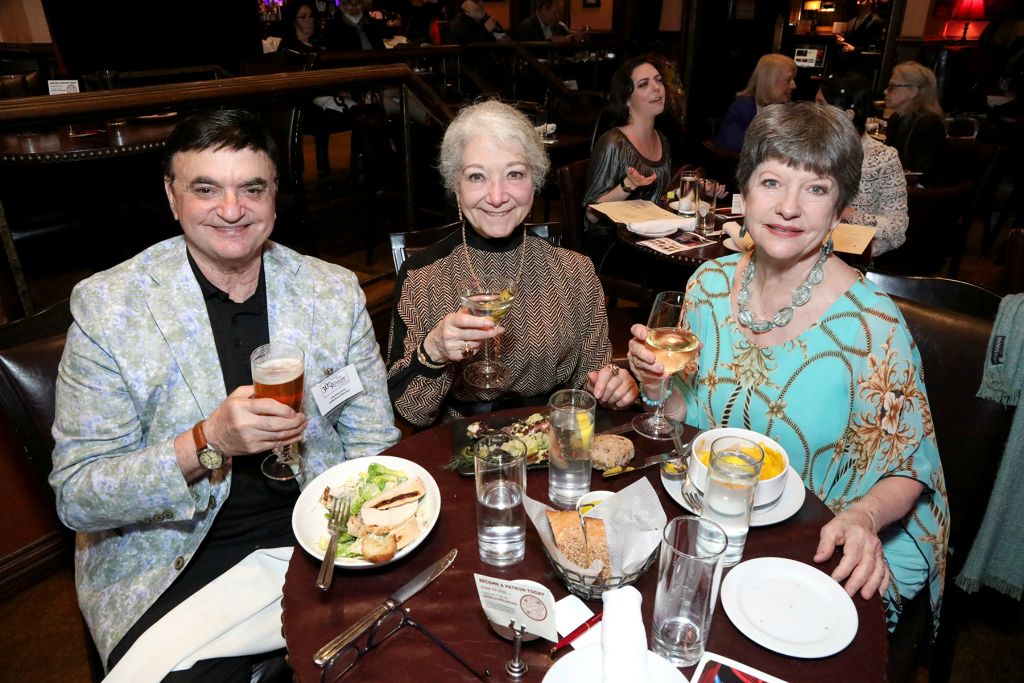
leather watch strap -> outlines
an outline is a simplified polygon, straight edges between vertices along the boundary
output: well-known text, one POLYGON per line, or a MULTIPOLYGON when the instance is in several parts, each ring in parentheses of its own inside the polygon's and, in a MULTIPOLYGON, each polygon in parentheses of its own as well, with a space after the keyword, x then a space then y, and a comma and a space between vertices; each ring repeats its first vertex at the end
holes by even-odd
POLYGON ((192 427, 192 434, 196 451, 197 453, 208 446, 208 442, 203 429, 204 420, 200 420, 192 427))

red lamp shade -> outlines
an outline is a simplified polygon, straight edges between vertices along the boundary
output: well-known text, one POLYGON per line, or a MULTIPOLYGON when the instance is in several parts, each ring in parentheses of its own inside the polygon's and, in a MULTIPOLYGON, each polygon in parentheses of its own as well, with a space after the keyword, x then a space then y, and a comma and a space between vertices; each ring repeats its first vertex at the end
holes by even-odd
POLYGON ((963 20, 968 21, 985 19, 985 15, 984 0, 958 0, 951 18, 955 20, 963 20))

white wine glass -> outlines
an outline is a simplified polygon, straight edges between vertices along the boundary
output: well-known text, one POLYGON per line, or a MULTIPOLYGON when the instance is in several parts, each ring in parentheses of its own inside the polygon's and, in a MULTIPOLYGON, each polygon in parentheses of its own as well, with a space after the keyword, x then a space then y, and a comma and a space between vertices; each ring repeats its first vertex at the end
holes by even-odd
MULTIPOLYGON (((305 359, 303 350, 287 344, 268 343, 259 347, 252 352, 250 359, 255 397, 260 398, 271 398, 290 407, 297 412, 301 409, 304 390, 304 369, 305 359)), ((272 453, 264 459, 261 468, 266 477, 277 480, 289 480, 295 478, 293 464, 301 468, 302 462, 295 445, 275 447, 272 453)))
MULTIPOLYGON (((651 350, 669 377, 680 371, 696 358, 701 346, 699 339, 687 326, 684 303, 686 293, 677 291, 666 291, 658 294, 651 309, 645 345, 651 350)), ((657 393, 646 398, 657 410, 635 417, 632 423, 634 430, 641 435, 654 439, 671 439, 681 431, 680 423, 664 416, 664 406, 671 389, 668 376, 661 380, 657 393)))
MULTIPOLYGON (((462 288, 460 294, 463 306, 474 316, 487 317, 497 324, 508 313, 516 297, 517 289, 515 279, 499 276, 485 276, 476 281, 465 284, 462 288)), ((500 360, 500 353, 496 351, 492 360, 490 338, 483 340, 483 358, 468 365, 464 372, 464 378, 467 383, 478 388, 493 389, 502 387, 507 383, 509 375, 508 367, 500 360)))

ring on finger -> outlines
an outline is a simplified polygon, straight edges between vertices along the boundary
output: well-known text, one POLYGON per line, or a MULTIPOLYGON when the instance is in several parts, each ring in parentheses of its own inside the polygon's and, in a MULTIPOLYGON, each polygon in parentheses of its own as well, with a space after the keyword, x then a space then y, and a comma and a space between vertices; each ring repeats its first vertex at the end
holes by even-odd
POLYGON ((463 347, 461 351, 463 356, 467 356, 471 353, 472 349, 469 343, 466 343, 463 347))
POLYGON ((609 370, 612 376, 616 376, 619 372, 620 368, 614 362, 609 362, 606 366, 609 370))

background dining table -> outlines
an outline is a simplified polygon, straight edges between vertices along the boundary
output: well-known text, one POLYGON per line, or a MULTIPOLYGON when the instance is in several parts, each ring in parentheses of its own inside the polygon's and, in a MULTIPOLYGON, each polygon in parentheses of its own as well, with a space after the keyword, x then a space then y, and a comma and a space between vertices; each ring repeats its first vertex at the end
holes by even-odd
MULTIPOLYGON (((441 468, 453 456, 453 430, 466 426, 457 422, 436 426, 399 442, 385 453, 415 461, 430 472, 440 488, 442 502, 438 523, 416 550, 390 565, 360 569, 337 568, 331 588, 323 593, 315 585, 320 562, 297 546, 287 571, 283 595, 283 631, 296 681, 308 683, 321 680, 321 670, 312 662, 315 651, 453 548, 458 548, 458 557, 449 569, 406 603, 414 619, 430 629, 478 669, 490 669, 490 680, 509 680, 504 669, 513 647, 492 630, 478 600, 473 573, 507 579, 534 579, 550 589, 557 601, 569 593, 550 565, 536 531, 528 524, 525 561, 507 568, 494 568, 479 561, 476 533, 474 478, 441 468)), ((834 680, 883 681, 888 653, 886 626, 880 596, 853 598, 859 621, 856 637, 843 651, 821 659, 799 659, 774 653, 745 637, 730 621, 719 600, 715 610, 707 649, 794 683, 834 680)), ((414 628, 405 628, 360 658, 342 680, 381 681, 473 680, 471 674, 414 628)), ((800 510, 782 523, 750 530, 743 559, 770 556, 788 558, 811 564, 821 527, 833 514, 809 491, 800 510)), ((689 513, 672 500, 660 482, 659 468, 651 467, 642 474, 628 474, 605 480, 595 471, 591 489, 620 490, 646 475, 656 490, 668 518, 689 513)), ((552 664, 546 654, 552 643, 540 639, 523 644, 523 655, 530 668, 523 681, 540 681, 552 664)), ((643 623, 649 634, 657 580, 656 563, 634 584, 643 596, 643 623)), ((634 412, 598 410, 596 432, 606 431, 632 419, 634 412)), ((546 469, 530 470, 527 494, 548 505, 546 469)), ((668 442, 648 440, 626 430, 640 457, 668 450, 668 442)), ((486 420, 528 415, 537 409, 521 408, 476 418, 486 420)), ((816 567, 827 573, 833 570, 840 558, 840 553, 816 567)), ((600 599, 586 603, 595 613, 602 610, 600 599)), ((694 669, 681 670, 689 678, 694 669)), ((687 438, 696 432, 687 426, 687 438)))

